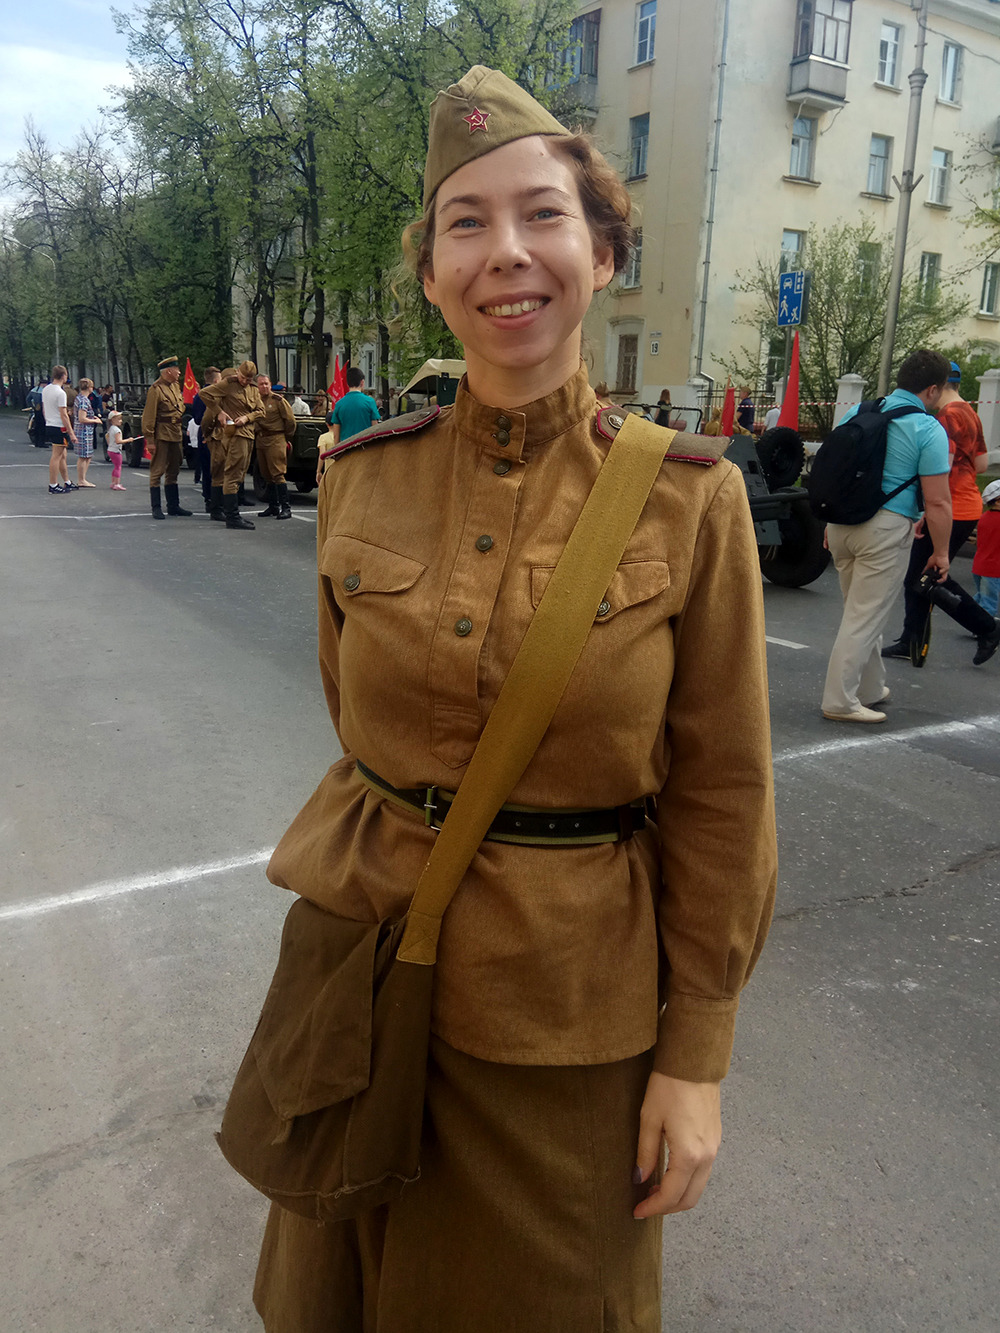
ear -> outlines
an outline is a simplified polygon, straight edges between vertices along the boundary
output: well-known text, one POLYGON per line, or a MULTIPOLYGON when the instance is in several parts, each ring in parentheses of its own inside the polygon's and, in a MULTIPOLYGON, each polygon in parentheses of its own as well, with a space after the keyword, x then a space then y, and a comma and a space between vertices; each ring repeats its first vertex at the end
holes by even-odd
POLYGON ((595 245, 593 250, 594 292, 603 290, 608 286, 614 276, 614 264, 613 247, 609 245, 595 245))
POLYGON ((424 270, 422 282, 425 296, 429 303, 436 306, 439 304, 435 298, 435 279, 432 265, 428 263, 424 270))

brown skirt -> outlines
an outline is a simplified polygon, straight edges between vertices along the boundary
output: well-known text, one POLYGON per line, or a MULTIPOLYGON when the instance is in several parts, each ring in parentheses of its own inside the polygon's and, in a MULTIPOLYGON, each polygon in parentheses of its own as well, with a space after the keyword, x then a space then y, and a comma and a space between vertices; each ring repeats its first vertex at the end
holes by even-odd
POLYGON ((395 1202, 357 1221, 319 1225, 272 1205, 253 1296, 268 1333, 580 1333, 660 1333, 661 1220, 634 1221, 630 1213, 646 1190, 632 1185, 639 1115, 652 1053, 599 1066, 527 1067, 481 1062, 434 1039, 429 1069, 421 1179, 395 1202))

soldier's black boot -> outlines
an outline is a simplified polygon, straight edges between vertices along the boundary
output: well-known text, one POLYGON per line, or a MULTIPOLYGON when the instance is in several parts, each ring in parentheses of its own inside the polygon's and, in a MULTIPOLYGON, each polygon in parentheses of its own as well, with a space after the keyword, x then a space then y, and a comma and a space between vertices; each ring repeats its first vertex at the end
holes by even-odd
POLYGON ((211 486, 211 498, 208 504, 208 511, 212 520, 217 521, 224 521, 225 517, 223 509, 223 491, 222 487, 211 486))
POLYGON ((177 484, 166 483, 164 488, 167 504, 167 514, 171 516, 192 516, 192 512, 181 507, 179 501, 179 488, 177 484))
POLYGON ((153 519, 161 520, 165 518, 161 505, 161 495, 159 486, 150 486, 150 496, 151 510, 153 519))
POLYGON ((268 483, 266 489, 267 507, 263 510, 258 512, 258 517, 269 517, 267 516, 279 517, 279 511, 276 499, 276 487, 274 483, 268 483))
POLYGON ((278 506, 276 517, 280 519, 290 519, 293 515, 288 500, 288 491, 287 484, 283 482, 276 483, 277 506, 278 506))
POLYGON ((251 522, 243 518, 238 509, 238 496, 234 494, 223 494, 223 506, 225 515, 226 528, 252 530, 256 526, 251 522))
POLYGON ((243 482, 240 483, 237 499, 239 507, 254 507, 255 501, 249 498, 246 494, 243 482))

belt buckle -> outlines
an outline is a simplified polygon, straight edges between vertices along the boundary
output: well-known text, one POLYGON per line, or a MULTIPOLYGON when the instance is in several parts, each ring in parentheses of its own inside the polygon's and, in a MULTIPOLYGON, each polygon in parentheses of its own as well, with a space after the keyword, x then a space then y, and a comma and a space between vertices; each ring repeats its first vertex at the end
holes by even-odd
POLYGON ((436 796, 439 788, 435 785, 426 788, 423 808, 425 824, 428 827, 435 827, 434 822, 437 810, 436 796))

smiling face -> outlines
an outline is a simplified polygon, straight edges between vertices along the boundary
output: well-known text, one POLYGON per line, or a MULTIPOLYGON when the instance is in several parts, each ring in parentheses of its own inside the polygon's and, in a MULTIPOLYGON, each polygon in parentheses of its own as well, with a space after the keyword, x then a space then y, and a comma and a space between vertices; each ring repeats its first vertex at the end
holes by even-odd
POLYGON ((586 219, 573 168, 546 137, 538 136, 511 142, 463 166, 446 179, 437 192, 432 262, 424 276, 424 291, 464 347, 471 392, 482 401, 498 406, 518 406, 556 390, 578 370, 580 358, 581 325, 594 293, 610 283, 615 268, 610 245, 596 245, 586 219))
POLYGON ((262 398, 266 398, 270 396, 272 387, 270 380, 266 375, 259 375, 256 382, 258 390, 262 398))

